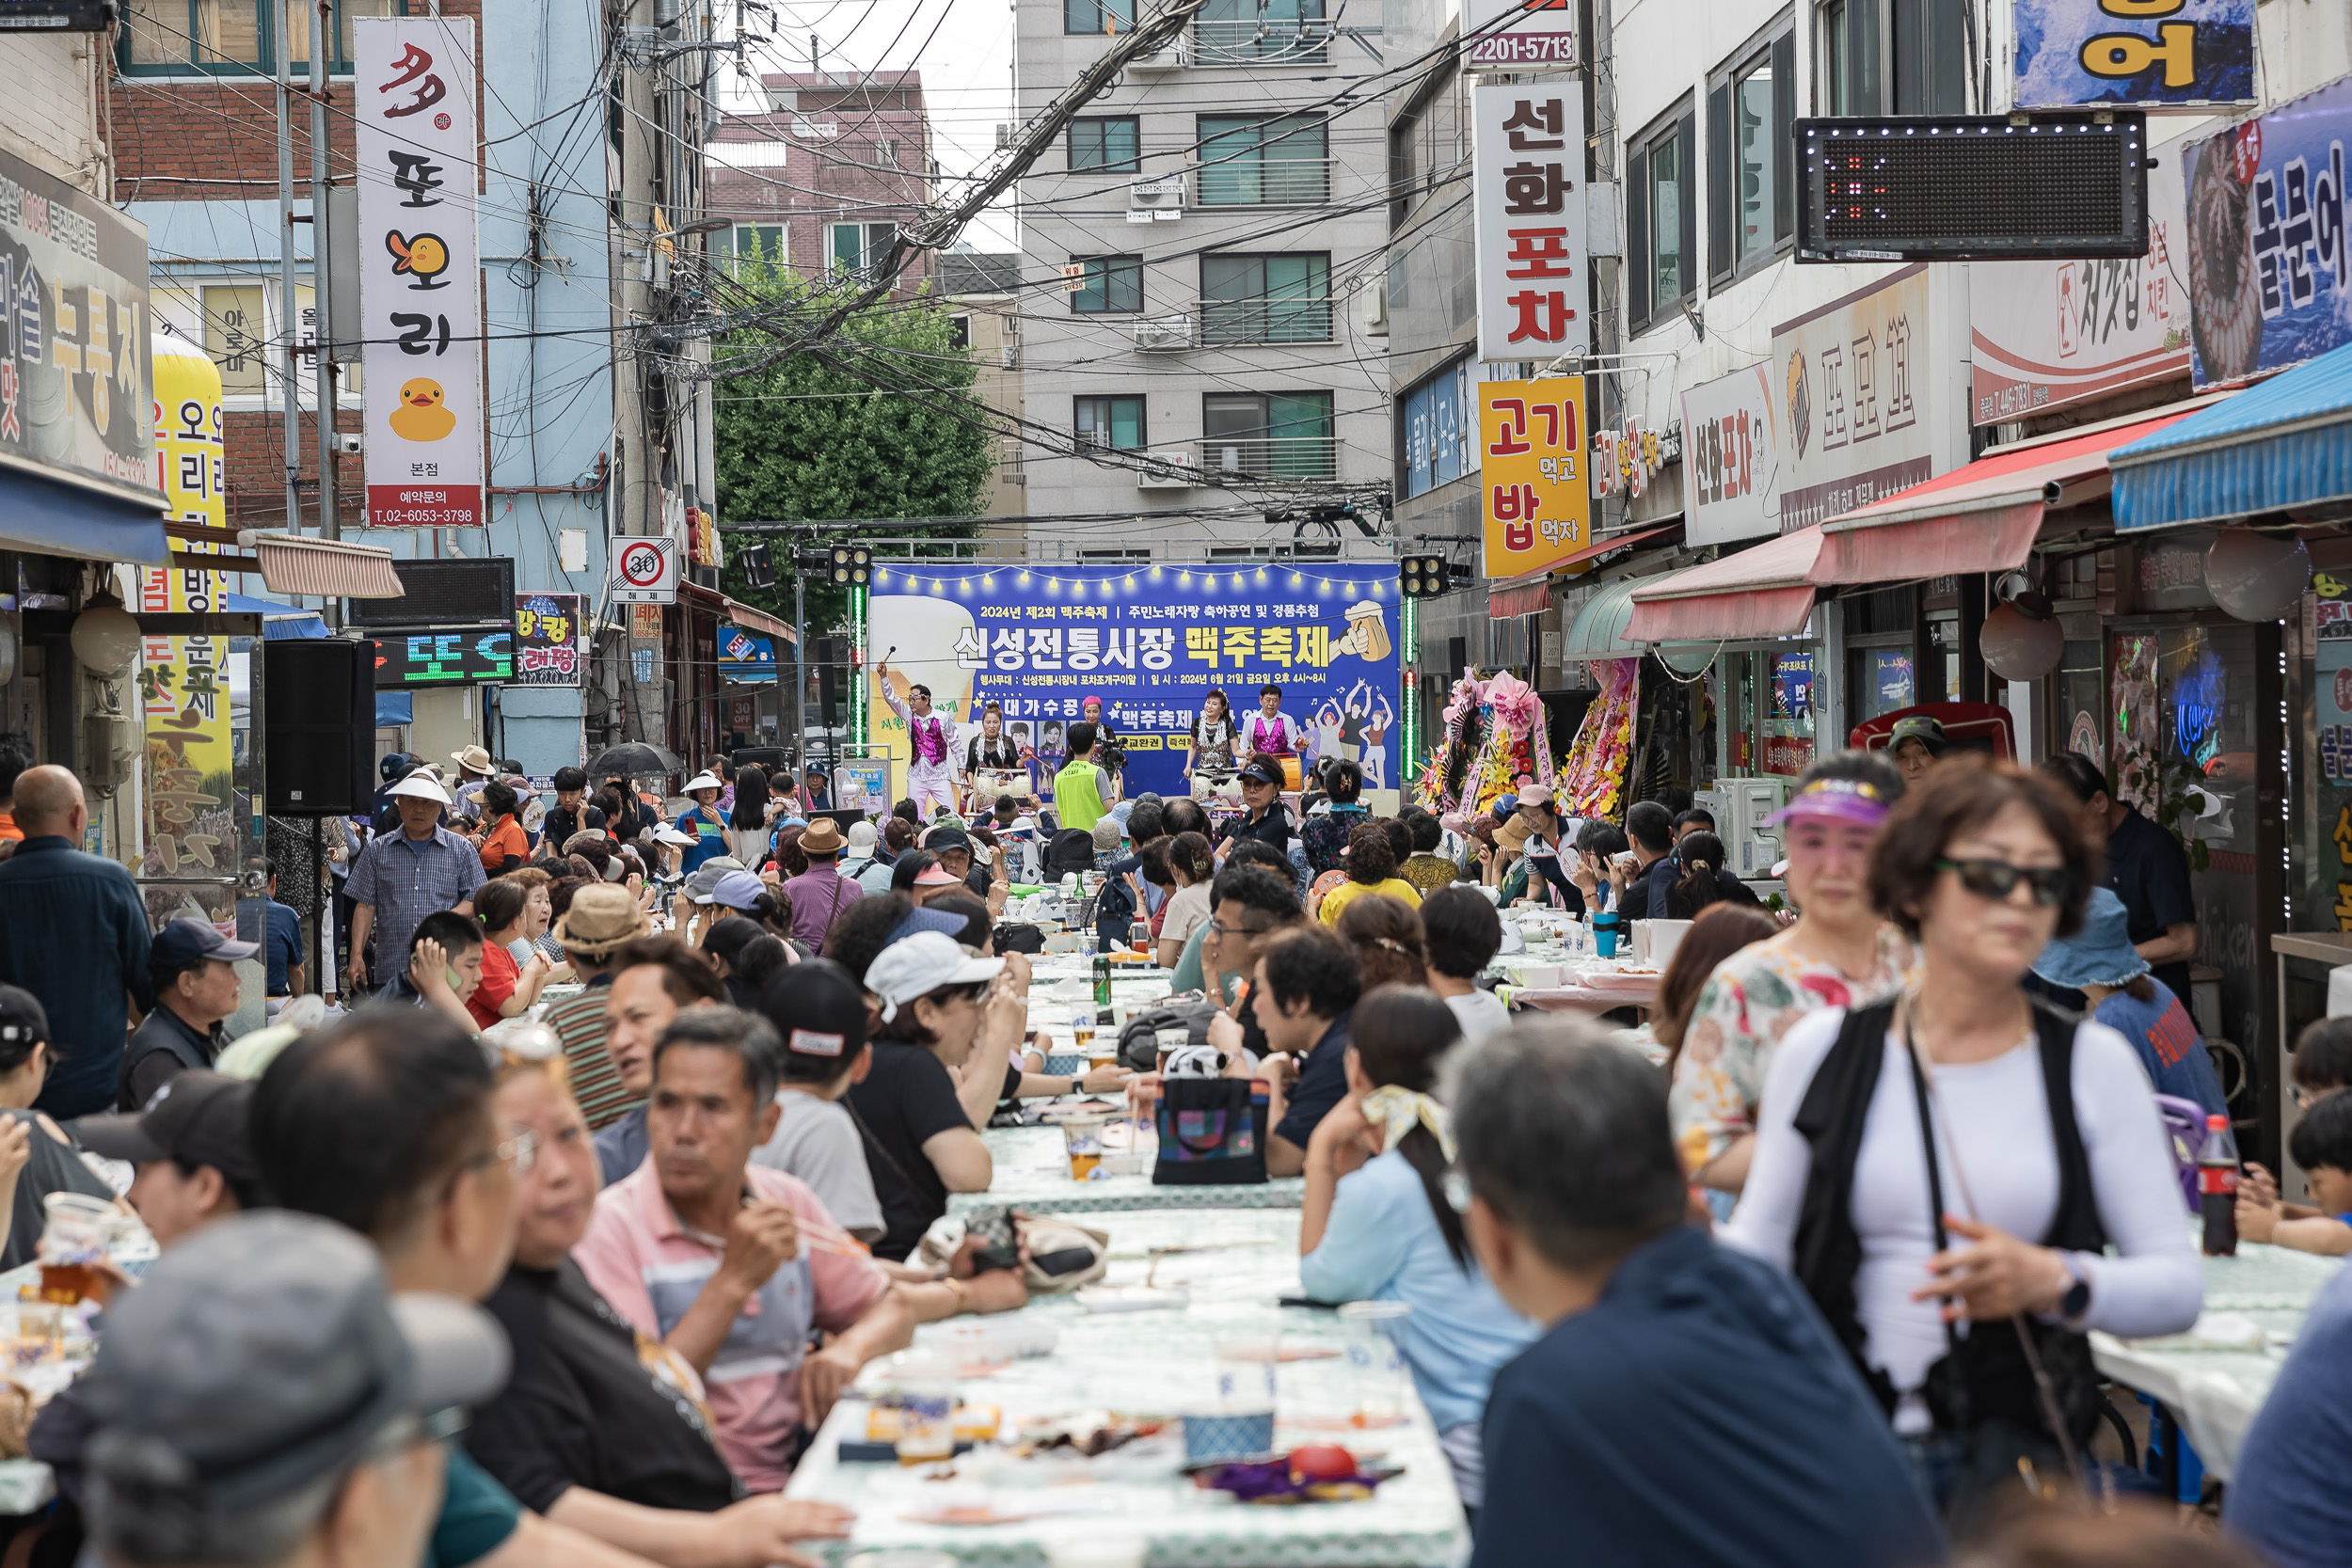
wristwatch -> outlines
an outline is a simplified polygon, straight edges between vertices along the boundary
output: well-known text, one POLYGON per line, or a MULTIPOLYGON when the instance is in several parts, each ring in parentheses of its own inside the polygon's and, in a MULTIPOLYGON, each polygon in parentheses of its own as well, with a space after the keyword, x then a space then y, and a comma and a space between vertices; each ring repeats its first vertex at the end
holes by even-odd
POLYGON ((2061 1320, 2071 1323, 2082 1319, 2090 1303, 2091 1288, 2086 1271, 2078 1259, 2071 1255, 2061 1255, 2061 1260, 2074 1282, 2059 1299, 2057 1314, 2061 1320))

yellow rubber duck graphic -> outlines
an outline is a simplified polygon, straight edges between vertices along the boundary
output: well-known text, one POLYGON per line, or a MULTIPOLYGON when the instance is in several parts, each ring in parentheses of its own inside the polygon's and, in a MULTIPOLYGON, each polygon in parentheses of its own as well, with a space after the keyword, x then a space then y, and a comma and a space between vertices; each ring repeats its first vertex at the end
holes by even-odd
POLYGON ((386 249, 395 258, 391 270, 395 275, 405 274, 414 276, 417 280, 411 288, 431 289, 447 286, 437 278, 449 269, 451 260, 446 243, 437 235, 421 233, 405 238, 395 230, 386 234, 386 249))
POLYGON ((456 417, 443 406, 444 391, 439 383, 427 378, 415 378, 405 383, 400 389, 399 405, 388 418, 392 432, 405 440, 423 442, 437 441, 454 431, 456 417))

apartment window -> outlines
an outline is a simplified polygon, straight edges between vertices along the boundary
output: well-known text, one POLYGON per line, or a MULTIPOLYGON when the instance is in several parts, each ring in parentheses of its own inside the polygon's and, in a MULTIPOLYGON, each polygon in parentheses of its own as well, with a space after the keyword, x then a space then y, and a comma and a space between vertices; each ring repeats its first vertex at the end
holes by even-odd
POLYGON ((1074 313, 1120 313, 1139 311, 1142 308, 1142 258, 1136 256, 1087 258, 1081 261, 1086 272, 1080 287, 1072 293, 1072 309, 1074 313))
POLYGON ((1629 313, 1635 331, 1672 312, 1695 293, 1695 258, 1691 249, 1696 228, 1695 150, 1696 115, 1686 103, 1638 136, 1627 160, 1629 313))
POLYGON ((1829 0, 1819 8, 1820 113, 1836 116, 1906 115, 1951 115, 1965 112, 1968 95, 1966 0, 1829 0))
POLYGON ((1784 24, 1778 34, 1753 44, 1711 80, 1708 98, 1709 279, 1724 281, 1771 258, 1789 242, 1793 233, 1794 36, 1784 24))
POLYGON ((970 345, 970 316, 964 312, 949 316, 949 331, 951 346, 958 349, 968 349, 970 345))
POLYGON ((1327 200, 1330 187, 1326 122, 1321 117, 1297 115, 1274 117, 1200 117, 1199 123, 1201 162, 1199 202, 1202 205, 1273 205, 1319 203, 1327 200))
MULTIPOLYGON (((118 47, 119 67, 128 75, 240 74, 274 71, 278 56, 271 0, 126 0, 118 47)), ((329 70, 343 73, 351 71, 350 23, 354 18, 406 15, 402 0, 334 0, 335 47, 329 70)), ((308 69, 315 6, 290 5, 288 49, 292 69, 298 74, 308 69)))
POLYGON ((1135 26, 1135 0, 1064 0, 1066 34, 1112 34, 1133 31, 1135 26))
POLYGON ((1201 259, 1201 311, 1203 341, 1209 345, 1323 342, 1332 339, 1328 254, 1207 256, 1201 259))
POLYGON ((1320 63, 1326 59, 1328 30, 1325 24, 1323 0, 1207 0, 1195 24, 1198 60, 1202 64, 1320 63))
POLYGON ((896 234, 896 225, 888 222, 875 223, 844 223, 828 225, 828 280, 835 280, 865 274, 886 258, 896 234))
POLYGON ((772 267, 781 265, 787 261, 785 229, 780 225, 737 225, 733 231, 733 270, 739 273, 745 261, 760 263, 772 267))
POLYGON ((1390 129, 1391 228, 1401 228, 1416 204, 1465 166, 1469 154, 1461 77, 1451 75, 1434 87, 1390 129))
POLYGON ((1082 119, 1073 121, 1067 134, 1068 166, 1070 170, 1123 173, 1140 172, 1139 119, 1134 117, 1082 119))
POLYGON ((1087 396, 1074 399, 1073 429, 1079 447, 1113 451, 1141 451, 1145 445, 1145 399, 1139 395, 1128 396, 1087 396))
POLYGON ((877 139, 873 145, 874 164, 881 167, 896 168, 899 166, 898 143, 896 139, 877 139))
POLYGON ((1301 480, 1333 478, 1336 470, 1332 393, 1327 391, 1258 394, 1216 393, 1203 396, 1203 466, 1212 473, 1238 478, 1301 480))

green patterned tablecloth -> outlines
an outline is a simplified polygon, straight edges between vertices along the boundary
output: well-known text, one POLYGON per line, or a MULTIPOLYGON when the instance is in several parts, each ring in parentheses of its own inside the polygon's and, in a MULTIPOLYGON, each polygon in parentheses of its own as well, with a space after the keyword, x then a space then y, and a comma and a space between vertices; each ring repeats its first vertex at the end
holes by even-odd
POLYGON ((2279 1374, 2313 1296, 2343 1265, 2343 1260, 2249 1242, 2233 1257, 2202 1259, 2206 1285, 2200 1333, 2239 1326, 2229 1320, 2243 1319, 2262 1332, 2262 1348, 2209 1348, 2195 1335, 2130 1342, 2101 1332, 2090 1335, 2094 1361, 2111 1379, 2162 1401, 2173 1410, 2207 1471, 2225 1482, 2231 1479, 2246 1433, 2279 1374))
POLYGON ((1057 1126, 991 1129, 982 1133, 995 1162, 991 1188, 981 1193, 950 1195, 948 1213, 960 1216, 977 1207, 999 1204, 1035 1212, 1100 1212, 1144 1210, 1296 1210, 1303 1201, 1303 1178, 1275 1179, 1260 1185, 1154 1186, 1149 1175, 1103 1177, 1082 1182, 1068 1176, 1064 1136, 1057 1126))
MULTIPOLYGON (((852 1397, 834 1410, 794 1475, 788 1496, 843 1503, 859 1513, 853 1539, 819 1550, 829 1562, 875 1547, 923 1547, 952 1552, 960 1563, 995 1568, 1040 1568, 1050 1543, 1100 1536, 1149 1543, 1149 1568, 1279 1568, 1294 1564, 1415 1568, 1457 1563, 1468 1548, 1461 1510, 1436 1433, 1416 1400, 1406 1424, 1366 1432, 1343 1429, 1357 1394, 1344 1356, 1283 1364, 1278 1376, 1278 1446, 1329 1439, 1405 1466, 1364 1502, 1252 1508, 1193 1486, 1180 1474, 1181 1439, 1153 1439, 1089 1462, 1061 1455, 1017 1461, 993 1449, 961 1458, 949 1481, 892 1465, 838 1464, 838 1440, 863 1435, 867 1406, 852 1397), (920 1509, 977 1504, 1002 1510, 1050 1509, 1045 1517, 991 1526, 925 1526, 905 1517, 920 1509)), ((1059 1331, 1053 1354, 964 1383, 965 1401, 995 1404, 1013 1419, 1101 1411, 1173 1417, 1211 1394, 1214 1338, 1234 1332, 1279 1332, 1284 1343, 1339 1350, 1345 1340, 1336 1313, 1274 1305, 1298 1290, 1295 1212, 1163 1210, 1122 1212, 1103 1222, 1113 1244, 1109 1283, 1183 1285, 1190 1291, 1186 1307, 1092 1315, 1068 1296, 1041 1299, 1012 1319, 1059 1331), (1213 1250, 1152 1257, 1155 1248, 1205 1245, 1213 1250)), ((923 1328, 917 1344, 948 1342, 983 1328, 968 1318, 923 1328)))

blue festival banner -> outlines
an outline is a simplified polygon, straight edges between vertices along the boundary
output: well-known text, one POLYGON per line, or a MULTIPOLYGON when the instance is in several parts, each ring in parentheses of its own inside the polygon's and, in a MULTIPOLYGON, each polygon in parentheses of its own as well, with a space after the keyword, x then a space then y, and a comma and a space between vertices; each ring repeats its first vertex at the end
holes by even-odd
POLYGON ((2231 384, 2317 357, 2352 341, 2352 251, 2346 250, 2346 142, 2352 142, 2352 78, 2346 78, 2185 146, 2186 203, 2183 272, 2190 290, 2193 381, 2197 388, 2231 384))
POLYGON ((2019 108, 2108 106, 2206 112, 2259 103, 2255 87, 2255 0, 2015 0, 2015 103, 2019 108))
POLYGON ((1045 786, 1065 759, 1067 729, 1097 696, 1125 754, 1124 793, 1183 794, 1192 722, 1212 688, 1225 691, 1241 724, 1257 712, 1261 687, 1278 685, 1302 756, 1352 755, 1365 766, 1367 788, 1399 788, 1400 586, 1395 563, 1089 566, 875 564, 865 653, 873 739, 891 756, 893 799, 903 793, 910 738, 889 700, 922 683, 956 731, 955 754, 961 761, 988 701, 1002 704, 1008 736, 1033 759, 1032 779, 1045 786))

